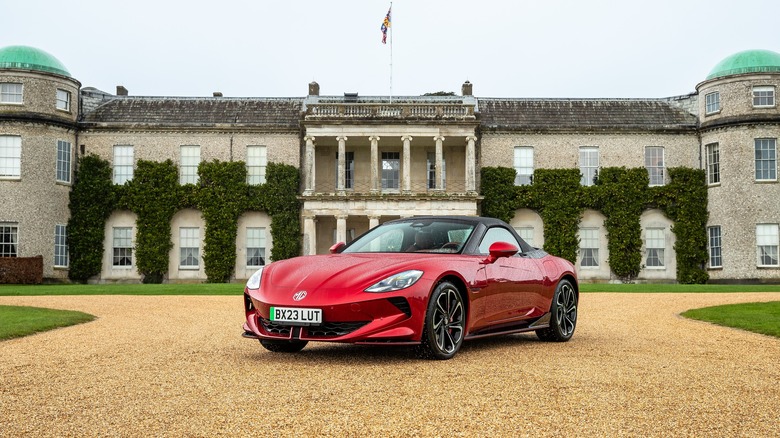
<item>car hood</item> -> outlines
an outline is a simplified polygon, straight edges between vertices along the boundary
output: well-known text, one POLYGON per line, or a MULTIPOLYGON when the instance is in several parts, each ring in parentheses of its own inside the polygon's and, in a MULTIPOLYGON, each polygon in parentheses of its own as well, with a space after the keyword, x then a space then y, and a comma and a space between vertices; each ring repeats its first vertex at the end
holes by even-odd
POLYGON ((395 255, 384 253, 380 254, 339 254, 298 257, 269 264, 264 271, 262 288, 276 290, 280 292, 304 290, 309 292, 337 290, 342 292, 351 291, 359 292, 392 274, 410 269, 421 269, 421 255, 403 254, 395 255))

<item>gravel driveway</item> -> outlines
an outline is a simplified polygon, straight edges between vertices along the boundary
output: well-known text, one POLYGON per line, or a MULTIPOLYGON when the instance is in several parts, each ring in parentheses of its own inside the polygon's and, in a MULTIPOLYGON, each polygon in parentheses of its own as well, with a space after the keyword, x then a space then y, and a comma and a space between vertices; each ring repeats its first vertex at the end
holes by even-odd
POLYGON ((780 300, 780 293, 741 294, 584 294, 581 299, 579 324, 571 343, 557 344, 539 342, 530 334, 467 342, 455 358, 448 361, 421 361, 404 349, 313 343, 295 355, 267 353, 256 341, 241 338, 242 297, 157 297, 123 296, 0 297, 0 303, 79 310, 99 316, 90 323, 0 343, 0 436, 214 436, 218 435, 317 436, 549 436, 555 432, 575 436, 778 436, 780 429, 780 339, 683 319, 677 315, 686 309, 726 303, 780 300))

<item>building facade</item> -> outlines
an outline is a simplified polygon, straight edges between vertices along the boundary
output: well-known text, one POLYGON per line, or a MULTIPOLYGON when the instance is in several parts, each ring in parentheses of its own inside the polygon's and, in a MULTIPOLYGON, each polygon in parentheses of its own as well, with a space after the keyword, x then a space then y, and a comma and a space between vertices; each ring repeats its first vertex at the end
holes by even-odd
MULTIPOLYGON (((779 281, 778 228, 780 221, 780 188, 777 177, 777 139, 780 134, 780 115, 775 96, 780 77, 780 54, 756 50, 741 52, 721 61, 691 95, 654 99, 531 99, 474 97, 471 83, 464 83, 460 94, 399 97, 321 96, 318 83, 311 83, 304 98, 227 98, 217 93, 208 97, 136 97, 119 85, 115 95, 79 84, 56 58, 34 47, 14 46, 0 49, 0 257, 44 256, 44 278, 65 281, 68 273, 68 200, 78 158, 92 153, 111 163, 114 185, 132 180, 138 160, 175 162, 181 184, 198 183, 198 164, 209 160, 246 162, 248 184, 263 184, 267 163, 283 163, 300 169, 301 253, 325 253, 335 242, 348 241, 386 220, 417 215, 480 215, 480 170, 485 167, 514 167, 517 185, 533 184, 534 169, 579 168, 582 185, 592 185, 602 167, 646 168, 651 186, 668 184, 668 168, 681 167, 706 170, 708 186, 708 273, 713 281, 779 281)), ((203 239, 207 225, 200 211, 183 208, 171 220, 172 245, 166 281, 205 281, 203 239)), ((141 281, 134 255, 137 215, 118 209, 106 220, 101 273, 93 281, 141 281)), ((641 217, 643 266, 639 281, 674 281, 676 269, 674 223, 659 210, 646 210, 641 217)), ((246 279, 260 265, 270 262, 271 220, 267 213, 251 211, 239 217, 234 280, 246 279)), ((580 220, 578 270, 583 281, 615 281, 610 269, 603 213, 585 209, 580 220)), ((517 210, 510 224, 533 246, 544 247, 544 224, 538 212, 525 208, 517 210)))

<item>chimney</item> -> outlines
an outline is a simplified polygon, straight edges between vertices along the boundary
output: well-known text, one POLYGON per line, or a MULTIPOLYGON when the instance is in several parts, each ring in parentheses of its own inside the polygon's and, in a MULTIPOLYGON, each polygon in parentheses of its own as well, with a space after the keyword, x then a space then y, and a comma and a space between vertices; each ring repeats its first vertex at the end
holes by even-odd
POLYGON ((467 80, 462 86, 462 95, 465 96, 472 96, 472 84, 467 80))
POLYGON ((214 92, 213 93, 213 97, 223 97, 223 93, 221 92, 216 91, 214 92))
POLYGON ((311 96, 319 96, 320 90, 318 82, 312 81, 313 82, 309 83, 308 90, 308 95, 311 96))
POLYGON ((124 86, 120 85, 119 84, 116 88, 116 95, 119 96, 128 96, 128 91, 124 86))

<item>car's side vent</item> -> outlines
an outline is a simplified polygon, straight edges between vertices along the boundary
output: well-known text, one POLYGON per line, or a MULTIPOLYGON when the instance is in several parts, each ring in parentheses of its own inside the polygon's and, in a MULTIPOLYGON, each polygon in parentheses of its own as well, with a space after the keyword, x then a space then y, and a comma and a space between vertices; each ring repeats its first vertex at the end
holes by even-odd
POLYGON ((252 302, 248 294, 245 293, 244 296, 245 311, 248 312, 254 310, 254 307, 252 302))
POLYGON ((410 305, 406 299, 402 297, 392 297, 387 300, 396 307, 408 317, 410 317, 412 313, 411 314, 411 309, 410 305))

